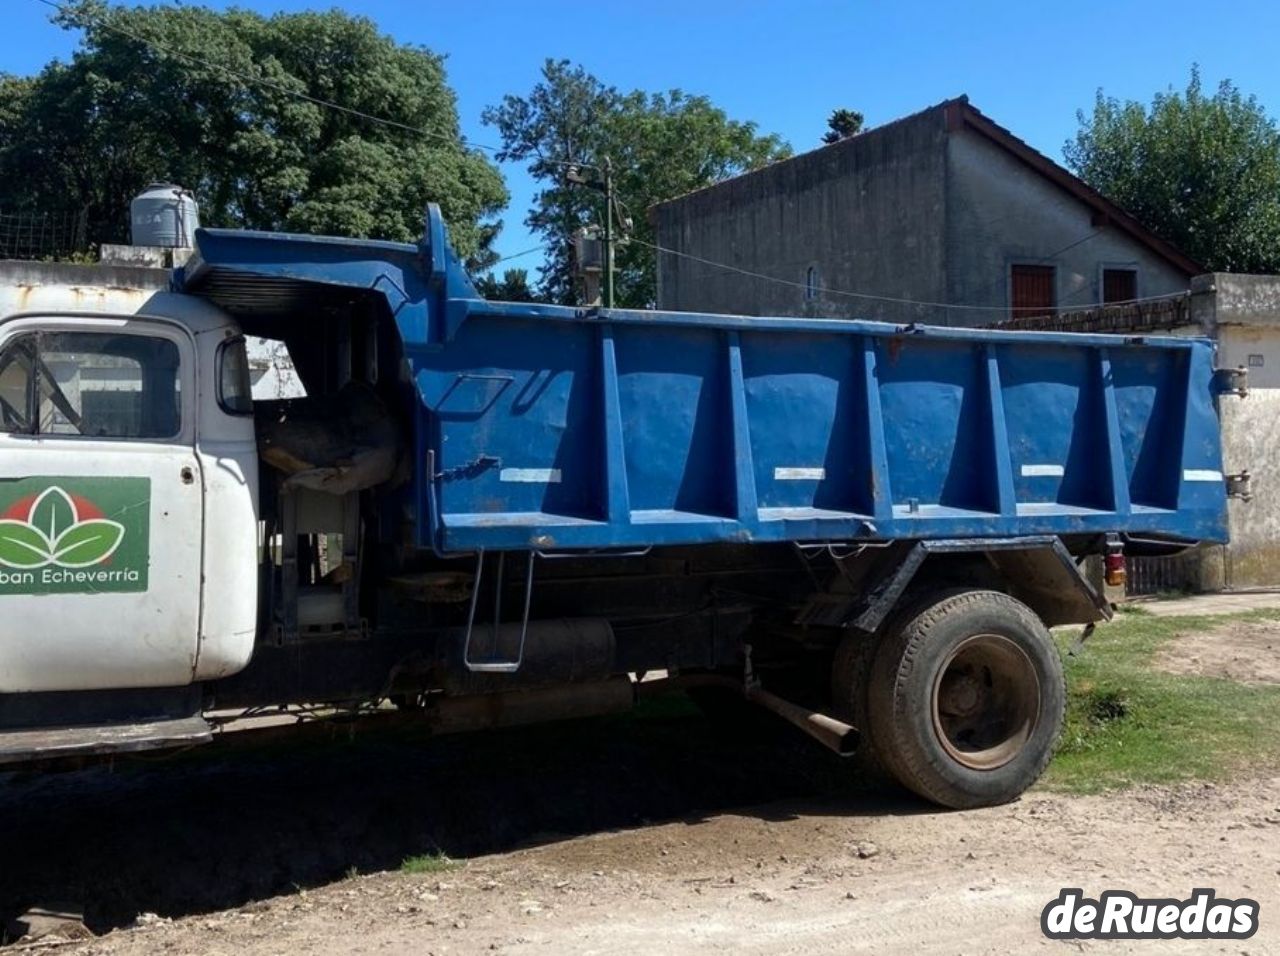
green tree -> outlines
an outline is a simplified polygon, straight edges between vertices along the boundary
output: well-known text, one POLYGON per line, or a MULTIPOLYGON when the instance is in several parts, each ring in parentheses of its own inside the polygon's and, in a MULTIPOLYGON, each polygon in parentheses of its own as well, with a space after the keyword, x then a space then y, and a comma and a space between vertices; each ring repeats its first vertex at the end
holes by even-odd
POLYGON ((402 45, 379 33, 372 21, 336 10, 264 16, 242 9, 215 11, 201 6, 113 6, 101 0, 80 0, 54 16, 56 23, 84 33, 71 62, 54 61, 32 78, 0 78, 0 206, 38 209, 87 205, 95 241, 124 241, 128 235, 128 200, 151 180, 173 180, 195 191, 205 224, 312 232, 411 241, 421 236, 423 208, 428 201, 440 202, 460 252, 477 265, 490 260, 489 246, 498 228, 492 219, 508 198, 499 171, 478 152, 460 145, 455 97, 446 81, 443 58, 421 47, 402 45), (357 113, 370 114, 390 122, 374 122, 357 113))
POLYGON ((844 108, 834 109, 828 120, 828 129, 822 136, 822 142, 826 144, 832 144, 856 135, 862 131, 864 123, 864 115, 860 112, 844 108))
POLYGON ((564 181, 566 163, 579 162, 598 165, 608 158, 614 169, 620 217, 630 220, 630 235, 641 241, 621 244, 617 250, 617 301, 620 306, 643 307, 655 302, 655 251, 642 243, 654 241, 646 211, 650 205, 787 156, 790 150, 776 135, 758 136, 755 123, 732 120, 706 98, 674 90, 666 93, 622 92, 567 61, 546 60, 541 79, 526 96, 510 95, 484 112, 484 121, 497 129, 504 143, 498 159, 528 163, 529 172, 542 186, 525 221, 531 230, 547 239, 551 248, 540 274, 540 294, 552 301, 571 304, 575 298, 570 237, 578 227, 603 221, 603 200, 599 192, 564 181))
POLYGON ((1157 93, 1149 107, 1135 101, 1121 102, 1099 92, 1091 115, 1078 112, 1079 132, 1063 147, 1067 164, 1085 181, 1211 270, 1280 273, 1280 131, 1253 96, 1246 97, 1229 81, 1223 81, 1213 95, 1204 94, 1198 69, 1193 68, 1186 91, 1157 93))
POLYGON ((490 272, 479 277, 475 283, 479 291, 484 298, 497 301, 518 302, 535 302, 536 297, 529 284, 527 269, 506 269, 500 281, 490 272))

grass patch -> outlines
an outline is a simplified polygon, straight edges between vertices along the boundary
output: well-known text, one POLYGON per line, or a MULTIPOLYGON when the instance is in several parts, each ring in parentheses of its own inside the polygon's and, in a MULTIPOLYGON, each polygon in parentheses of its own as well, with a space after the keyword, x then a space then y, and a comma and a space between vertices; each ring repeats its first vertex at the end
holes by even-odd
POLYGON ((401 872, 408 874, 433 874, 446 872, 456 867, 459 864, 441 851, 404 858, 400 868, 401 872))
POLYGON ((1149 617, 1153 616, 1150 610, 1144 607, 1140 604, 1132 603, 1123 603, 1116 606, 1116 611, 1118 615, 1129 616, 1149 617))
POLYGON ((1245 685, 1225 679, 1166 674, 1151 666, 1157 650, 1180 633, 1216 628, 1237 620, 1280 619, 1280 611, 1272 610, 1222 616, 1162 618, 1134 609, 1099 627, 1077 657, 1065 656, 1079 630, 1059 632, 1068 686, 1066 723, 1059 749, 1044 779, 1047 787, 1089 794, 1134 784, 1220 779, 1240 768, 1275 764, 1280 756, 1280 687, 1245 685))

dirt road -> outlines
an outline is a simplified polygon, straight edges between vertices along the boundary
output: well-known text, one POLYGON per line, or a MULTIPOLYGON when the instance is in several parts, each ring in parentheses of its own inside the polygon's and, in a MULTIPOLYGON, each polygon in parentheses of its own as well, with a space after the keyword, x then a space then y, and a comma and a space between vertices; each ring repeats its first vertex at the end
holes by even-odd
MULTIPOLYGON (((12 914, 33 903, 69 900, 83 906, 98 939, 55 950, 80 954, 468 953, 815 952, 1009 953, 1068 945, 1041 939, 1039 912, 1066 885, 1182 898, 1201 886, 1261 901, 1261 931, 1244 943, 1185 944, 1184 952, 1280 952, 1280 778, 1088 798, 1037 793, 1012 806, 967 813, 939 813, 898 793, 858 788, 833 770, 828 755, 787 731, 749 748, 728 743, 693 714, 677 713, 430 743, 378 740, 299 753, 270 751, 216 760, 8 781, 0 805, 3 837, 0 898, 12 914), (440 873, 400 873, 400 860, 437 847, 464 861, 440 873)), ((1082 948, 1109 952, 1147 951, 1140 946, 1096 943, 1082 948)))
MULTIPOLYGON (((1010 807, 963 814, 940 814, 907 807, 882 808, 874 802, 783 802, 739 812, 569 840, 472 861, 445 874, 375 874, 221 913, 144 926, 78 949, 84 953, 259 953, 490 952, 597 953, 636 952, 841 953, 1015 953, 1050 945, 1039 933, 1039 910, 1064 886, 1082 886, 1091 896, 1107 888, 1125 888, 1147 896, 1187 896, 1193 887, 1212 886, 1222 895, 1251 896, 1262 903, 1262 929, 1246 943, 1190 944, 1192 952, 1277 952, 1279 933, 1280 780, 1268 779, 1248 786, 1143 792, 1116 799, 1036 796, 1010 807)), ((1099 943, 1108 952, 1144 951, 1142 947, 1099 943)))

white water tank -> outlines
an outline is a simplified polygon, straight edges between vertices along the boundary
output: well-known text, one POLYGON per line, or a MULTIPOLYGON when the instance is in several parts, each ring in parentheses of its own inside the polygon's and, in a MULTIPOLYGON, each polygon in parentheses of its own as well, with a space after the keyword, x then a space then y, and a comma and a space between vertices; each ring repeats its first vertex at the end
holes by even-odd
POLYGON ((193 248, 195 230, 199 227, 198 206, 191 193, 179 186, 169 183, 152 183, 130 202, 132 244, 136 246, 155 246, 167 248, 193 248))

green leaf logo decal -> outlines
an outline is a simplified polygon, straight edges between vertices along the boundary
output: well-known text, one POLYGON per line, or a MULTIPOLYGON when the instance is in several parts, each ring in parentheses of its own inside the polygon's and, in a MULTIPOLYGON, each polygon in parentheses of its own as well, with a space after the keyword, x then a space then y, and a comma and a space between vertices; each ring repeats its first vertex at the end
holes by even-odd
POLYGON ((124 527, 117 522, 104 519, 96 519, 76 523, 61 534, 55 543, 51 561, 64 568, 83 568, 92 566, 106 560, 119 546, 124 536, 124 527))
POLYGON ((122 523, 103 518, 80 519, 79 510, 74 499, 58 486, 51 486, 38 496, 31 506, 25 521, 9 519, 0 520, 0 566, 23 570, 32 570, 52 565, 69 569, 88 568, 106 561, 120 546, 126 534, 122 523))
POLYGON ((3 519, 0 523, 0 565, 17 569, 35 569, 47 565, 50 559, 48 543, 44 535, 27 523, 3 519))
POLYGON ((76 505, 68 494, 59 486, 51 486, 40 495, 32 506, 28 520, 31 525, 42 533, 49 542, 56 542, 64 531, 76 523, 78 515, 76 505))

